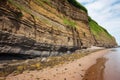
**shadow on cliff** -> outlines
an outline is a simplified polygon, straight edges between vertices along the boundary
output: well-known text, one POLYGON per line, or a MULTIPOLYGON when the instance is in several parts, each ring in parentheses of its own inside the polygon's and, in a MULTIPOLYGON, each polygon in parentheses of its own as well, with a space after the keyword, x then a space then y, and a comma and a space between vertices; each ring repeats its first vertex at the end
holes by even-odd
POLYGON ((4 53, 0 53, 0 61, 5 60, 23 60, 30 59, 38 57, 39 56, 32 56, 24 54, 16 54, 4 53))

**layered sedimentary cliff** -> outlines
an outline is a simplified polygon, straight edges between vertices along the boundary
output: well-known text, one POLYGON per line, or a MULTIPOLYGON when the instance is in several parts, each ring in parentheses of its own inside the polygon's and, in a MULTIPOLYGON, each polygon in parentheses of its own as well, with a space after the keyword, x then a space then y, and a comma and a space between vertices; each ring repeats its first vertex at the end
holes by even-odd
POLYGON ((0 53, 13 53, 30 54, 34 54, 44 56, 60 55, 65 52, 69 51, 72 52, 76 50, 76 49, 80 49, 89 47, 93 45, 98 46, 109 47, 113 47, 117 45, 115 40, 106 30, 101 27, 97 26, 96 28, 100 28, 102 30, 98 33, 95 28, 94 30, 95 25, 99 25, 96 23, 91 19, 89 19, 88 14, 85 10, 79 7, 74 5, 70 0, 0 0, 0 53))

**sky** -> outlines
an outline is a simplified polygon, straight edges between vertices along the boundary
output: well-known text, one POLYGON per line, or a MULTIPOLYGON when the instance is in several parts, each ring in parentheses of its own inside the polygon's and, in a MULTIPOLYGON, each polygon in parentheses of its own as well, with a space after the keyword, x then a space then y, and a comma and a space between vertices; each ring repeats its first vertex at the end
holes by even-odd
POLYGON ((93 19, 100 25, 106 29, 107 29, 107 31, 115 37, 118 44, 120 45, 120 0, 76 0, 79 2, 87 8, 89 16, 91 16, 92 20, 93 19))

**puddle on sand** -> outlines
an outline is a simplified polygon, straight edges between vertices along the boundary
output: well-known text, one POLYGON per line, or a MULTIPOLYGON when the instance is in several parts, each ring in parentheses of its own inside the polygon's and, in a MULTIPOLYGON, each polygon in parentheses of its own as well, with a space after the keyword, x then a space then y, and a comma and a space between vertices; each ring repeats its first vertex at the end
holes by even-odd
POLYGON ((101 58, 97 59, 97 60, 96 64, 92 65, 86 72, 85 77, 84 76, 83 80, 104 80, 104 75, 105 63, 107 60, 107 59, 103 57, 104 58, 101 58))

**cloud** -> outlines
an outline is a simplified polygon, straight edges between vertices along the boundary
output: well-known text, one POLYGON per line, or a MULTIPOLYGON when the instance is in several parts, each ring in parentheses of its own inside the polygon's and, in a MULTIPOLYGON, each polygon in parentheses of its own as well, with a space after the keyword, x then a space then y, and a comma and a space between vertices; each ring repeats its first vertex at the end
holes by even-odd
POLYGON ((99 24, 108 30, 108 32, 112 34, 114 36, 115 36, 116 39, 119 45, 120 45, 120 35, 119 37, 120 33, 120 1, 118 0, 76 0, 79 2, 83 4, 88 10, 89 15, 95 20, 99 23, 97 24, 99 24))
POLYGON ((85 4, 94 2, 96 0, 78 0, 76 1, 80 2, 85 5, 85 4))

